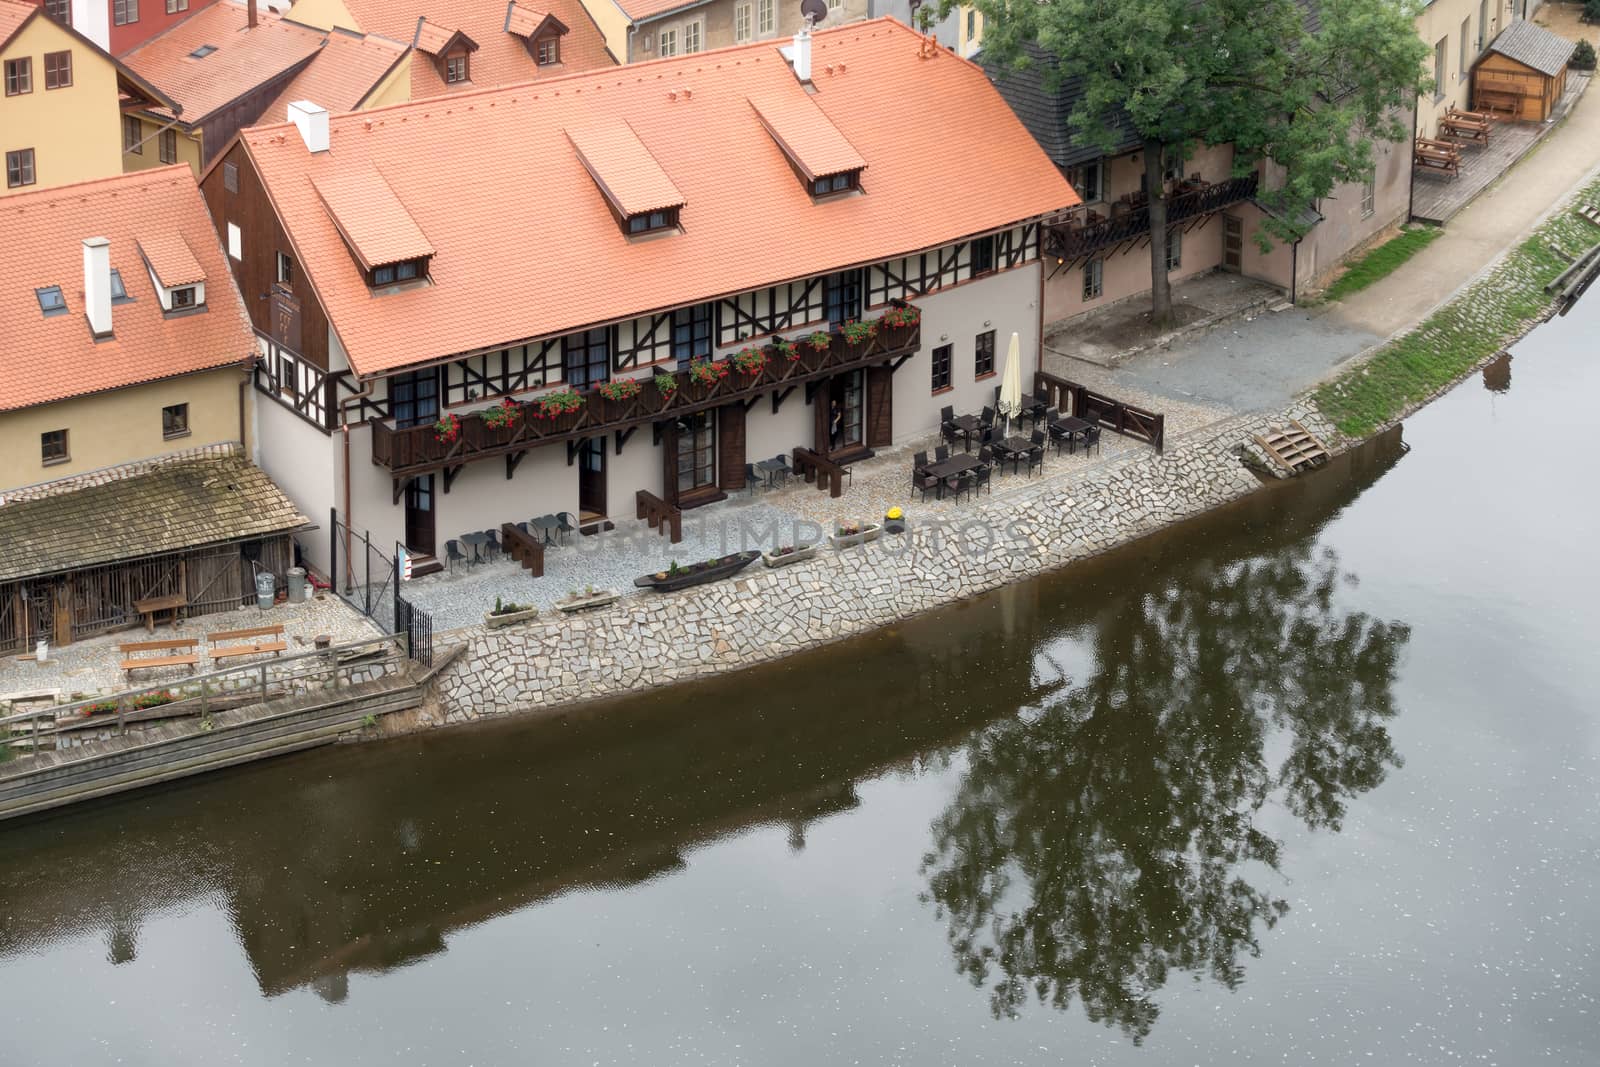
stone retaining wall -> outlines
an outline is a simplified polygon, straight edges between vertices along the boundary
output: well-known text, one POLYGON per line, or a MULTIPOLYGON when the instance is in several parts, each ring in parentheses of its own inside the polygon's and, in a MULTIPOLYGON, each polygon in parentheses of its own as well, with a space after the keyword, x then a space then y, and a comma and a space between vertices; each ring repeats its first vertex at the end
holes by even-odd
POLYGON ((1237 450, 1251 435, 1296 417, 1319 435, 1332 428, 1306 401, 1281 414, 1231 418, 1170 442, 1164 456, 1143 450, 1108 461, 1070 485, 1052 481, 976 502, 962 511, 955 525, 926 526, 841 552, 826 548, 814 560, 768 571, 758 563, 738 578, 679 593, 627 598, 611 607, 505 630, 465 629, 466 652, 437 682, 437 709, 418 718, 418 726, 459 723, 489 716, 530 712, 735 670, 858 634, 1084 559, 1237 499, 1262 485, 1241 463, 1237 450))

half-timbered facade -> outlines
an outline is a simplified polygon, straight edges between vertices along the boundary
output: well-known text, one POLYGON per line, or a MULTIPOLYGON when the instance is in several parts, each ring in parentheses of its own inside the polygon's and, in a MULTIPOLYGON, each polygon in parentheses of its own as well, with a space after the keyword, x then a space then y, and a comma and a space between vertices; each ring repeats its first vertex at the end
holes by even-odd
POLYGON ((337 510, 378 539, 432 555, 451 537, 548 512, 569 511, 589 522, 632 514, 640 489, 687 509, 743 488, 746 463, 804 447, 843 462, 935 430, 940 406, 977 410, 997 384, 995 356, 1017 332, 1031 365, 1039 350, 1041 220, 1073 205, 1076 197, 975 67, 886 20, 798 39, 800 69, 811 49, 811 78, 768 44, 654 65, 625 79, 592 75, 459 96, 448 113, 420 104, 246 132, 201 181, 217 226, 238 246, 232 262, 263 347, 256 373, 263 463, 309 515, 337 510), (878 101, 905 92, 937 105, 886 125, 878 101), (449 158, 470 190, 432 162, 449 158))

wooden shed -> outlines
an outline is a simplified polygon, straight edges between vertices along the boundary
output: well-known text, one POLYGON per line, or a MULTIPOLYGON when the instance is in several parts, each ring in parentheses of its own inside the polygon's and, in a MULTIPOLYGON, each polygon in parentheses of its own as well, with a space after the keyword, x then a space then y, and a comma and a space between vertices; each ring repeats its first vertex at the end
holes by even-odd
POLYGON ((1518 19, 1498 34, 1475 65, 1472 72, 1473 110, 1492 112, 1498 116, 1525 121, 1542 122, 1550 118, 1566 86, 1567 66, 1575 47, 1575 43, 1531 22, 1518 19))

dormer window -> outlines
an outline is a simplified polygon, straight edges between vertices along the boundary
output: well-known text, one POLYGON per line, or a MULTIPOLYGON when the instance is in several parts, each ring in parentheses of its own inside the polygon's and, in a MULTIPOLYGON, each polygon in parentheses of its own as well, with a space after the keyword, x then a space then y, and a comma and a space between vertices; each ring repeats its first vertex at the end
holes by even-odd
POLYGON ((522 38, 525 47, 540 68, 561 65, 560 46, 560 37, 568 32, 568 27, 552 14, 524 4, 516 0, 512 0, 507 9, 505 28, 506 32, 522 38))
POLYGON ((468 54, 460 53, 445 57, 444 66, 445 83, 450 84, 464 83, 469 80, 468 54))
POLYGON ((48 317, 65 314, 67 310, 62 289, 58 286, 51 286, 35 289, 36 297, 44 316, 48 317))
POLYGON ((117 304, 132 302, 132 298, 128 294, 123 280, 119 270, 114 268, 110 272, 110 288, 112 303, 117 304))
POLYGON ((535 48, 537 65, 542 66, 558 65, 561 61, 560 56, 560 38, 551 36, 541 39, 536 42, 535 48))
POLYGON ((428 257, 401 261, 374 267, 369 273, 369 285, 374 288, 379 288, 414 281, 426 275, 428 257))
POLYGON ((173 311, 189 309, 195 307, 197 302, 196 287, 192 286, 184 286, 171 290, 171 305, 173 311))
POLYGON ((169 313, 189 312, 203 307, 205 303, 205 274, 183 237, 175 233, 155 236, 140 236, 138 243, 163 311, 169 313))
POLYGON ((641 213, 627 217, 627 232, 629 236, 643 235, 676 228, 678 224, 678 208, 666 209, 641 213))
POLYGON ((860 170, 851 170, 814 179, 811 186, 812 196, 819 198, 858 190, 860 186, 860 170))

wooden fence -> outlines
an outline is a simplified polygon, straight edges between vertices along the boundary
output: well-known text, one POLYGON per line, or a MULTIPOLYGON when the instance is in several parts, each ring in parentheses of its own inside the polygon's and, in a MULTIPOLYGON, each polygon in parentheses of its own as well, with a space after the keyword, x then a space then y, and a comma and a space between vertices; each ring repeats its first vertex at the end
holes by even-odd
POLYGON ((1051 406, 1055 406, 1063 415, 1070 414, 1086 420, 1124 436, 1148 442, 1160 453, 1164 447, 1164 415, 1126 404, 1075 382, 1043 371, 1037 371, 1034 378, 1034 389, 1045 393, 1051 406))

